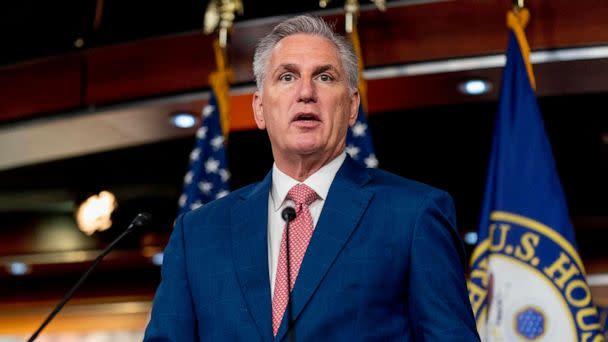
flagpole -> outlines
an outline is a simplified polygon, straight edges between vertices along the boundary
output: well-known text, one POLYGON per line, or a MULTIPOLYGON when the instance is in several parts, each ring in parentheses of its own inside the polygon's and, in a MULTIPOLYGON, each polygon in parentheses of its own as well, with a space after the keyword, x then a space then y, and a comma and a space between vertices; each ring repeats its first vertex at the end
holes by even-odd
MULTIPOLYGON (((368 110, 367 91, 367 84, 363 76, 364 66, 361 44, 359 39, 357 18, 360 8, 358 0, 346 0, 344 5, 345 15, 345 30, 352 45, 357 59, 358 71, 358 82, 357 87, 358 89, 360 102, 357 115, 357 119, 353 127, 350 127, 347 133, 345 150, 349 156, 364 167, 373 168, 378 167, 378 161, 376 157, 372 140, 368 127, 366 115, 368 110)), ((385 10, 385 4, 384 0, 377 0, 373 1, 381 12, 385 10)))
POLYGON ((227 142, 230 123, 229 115, 230 111, 230 106, 229 95, 230 85, 234 80, 234 74, 232 70, 228 65, 228 57, 227 50, 229 34, 233 27, 236 14, 242 15, 244 10, 243 5, 241 0, 213 0, 209 2, 205 15, 204 31, 207 35, 218 29, 218 37, 214 40, 213 47, 217 70, 211 73, 209 77, 209 82, 213 91, 217 97, 220 111, 220 119, 224 138, 227 142))
POLYGON ((211 87, 211 94, 208 102, 202 109, 200 119, 200 126, 197 130, 193 149, 190 155, 189 167, 184 179, 183 191, 178 201, 180 214, 193 210, 209 202, 227 195, 230 190, 229 182, 230 174, 228 167, 225 146, 228 136, 230 123, 229 119, 230 107, 229 94, 230 84, 233 80, 233 72, 228 66, 227 49, 229 32, 232 27, 236 12, 242 13, 242 2, 238 0, 210 0, 204 18, 203 33, 212 34, 219 28, 218 37, 212 41, 217 70, 209 74, 209 83, 211 87))
POLYGON ((518 11, 524 8, 524 0, 514 0, 512 1, 513 5, 513 9, 514 11, 518 11))

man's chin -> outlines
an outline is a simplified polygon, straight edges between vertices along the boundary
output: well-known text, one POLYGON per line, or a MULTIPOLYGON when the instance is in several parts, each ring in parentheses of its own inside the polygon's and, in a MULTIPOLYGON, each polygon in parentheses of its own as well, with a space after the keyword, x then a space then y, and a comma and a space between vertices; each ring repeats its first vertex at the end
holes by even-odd
POLYGON ((322 150, 324 146, 320 140, 316 137, 309 136, 307 137, 300 137, 300 139, 295 140, 292 142, 291 151, 294 153, 304 155, 313 154, 318 152, 322 150))
POLYGON ((319 153, 319 148, 312 147, 308 147, 306 148, 298 148, 293 150, 293 153, 297 155, 304 156, 314 156, 314 155, 319 153))

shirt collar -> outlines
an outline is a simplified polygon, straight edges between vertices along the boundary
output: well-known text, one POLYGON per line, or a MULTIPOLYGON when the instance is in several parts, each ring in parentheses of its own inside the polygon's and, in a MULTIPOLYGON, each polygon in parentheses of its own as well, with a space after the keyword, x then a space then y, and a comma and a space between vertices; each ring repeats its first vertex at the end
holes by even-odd
MULTIPOLYGON (((326 198, 334 178, 346 158, 346 152, 342 152, 342 153, 314 173, 302 182, 314 190, 323 201, 326 198)), ((271 197, 274 211, 279 210, 283 204, 290 189, 294 186, 300 183, 280 170, 274 162, 272 173, 271 197)))

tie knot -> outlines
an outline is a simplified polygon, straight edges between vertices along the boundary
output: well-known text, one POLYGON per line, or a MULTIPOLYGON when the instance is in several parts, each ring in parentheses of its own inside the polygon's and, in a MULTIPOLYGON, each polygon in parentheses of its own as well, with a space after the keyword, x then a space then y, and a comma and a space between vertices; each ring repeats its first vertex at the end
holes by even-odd
POLYGON ((317 193, 312 189, 306 185, 301 183, 294 186, 288 191, 287 198, 292 200, 298 205, 304 204, 308 206, 318 198, 317 193))

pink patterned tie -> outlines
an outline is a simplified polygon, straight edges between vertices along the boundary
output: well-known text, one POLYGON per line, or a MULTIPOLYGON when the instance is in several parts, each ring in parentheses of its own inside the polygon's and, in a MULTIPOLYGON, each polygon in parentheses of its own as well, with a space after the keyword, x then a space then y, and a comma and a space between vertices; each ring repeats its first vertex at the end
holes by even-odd
MULTIPOLYGON (((291 222, 289 227, 290 257, 291 289, 293 289, 302 261, 314 229, 313 219, 308 206, 318 198, 316 192, 305 184, 297 184, 289 190, 287 197, 295 202, 296 218, 291 222)), ((273 335, 276 336, 289 299, 289 289, 287 281, 287 264, 285 238, 285 231, 284 231, 280 248, 274 292, 272 303, 272 315, 273 335)))

